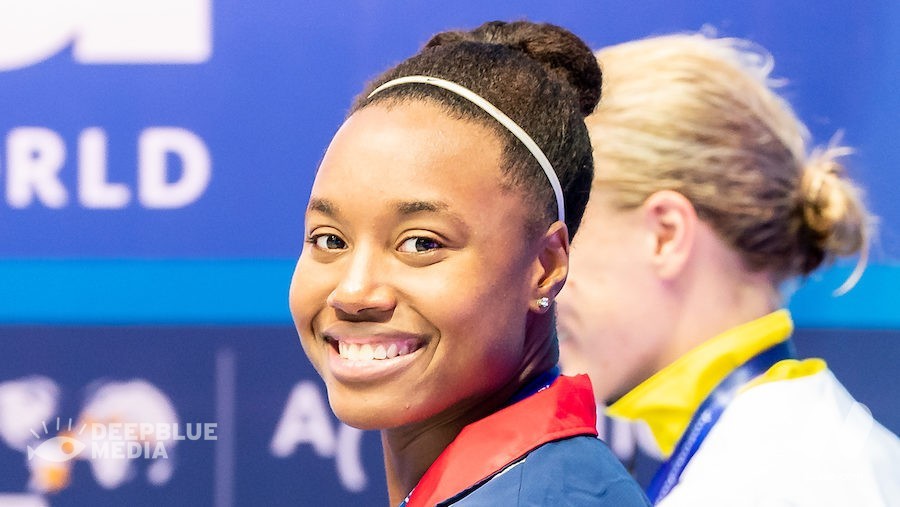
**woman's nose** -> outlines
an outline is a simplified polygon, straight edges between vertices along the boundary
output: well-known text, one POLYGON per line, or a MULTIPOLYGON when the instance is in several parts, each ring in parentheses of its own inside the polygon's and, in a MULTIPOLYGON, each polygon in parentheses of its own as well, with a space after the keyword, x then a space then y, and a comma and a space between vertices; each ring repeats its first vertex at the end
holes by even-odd
POLYGON ((390 314, 396 305, 395 293, 385 280, 385 274, 386 270, 381 256, 366 247, 353 251, 352 256, 333 291, 329 295, 326 300, 327 304, 339 312, 352 316, 363 316, 367 314, 390 314))

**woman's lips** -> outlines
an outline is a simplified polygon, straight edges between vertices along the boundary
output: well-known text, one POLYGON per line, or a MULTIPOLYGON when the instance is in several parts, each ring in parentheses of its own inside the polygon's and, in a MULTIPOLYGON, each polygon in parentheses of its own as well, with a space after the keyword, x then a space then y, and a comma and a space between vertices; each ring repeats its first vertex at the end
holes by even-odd
POLYGON ((349 383, 372 382, 397 373, 407 368, 419 356, 418 352, 422 350, 426 341, 421 338, 411 337, 407 333, 398 335, 352 336, 326 335, 329 353, 328 362, 329 368, 336 380, 349 383))

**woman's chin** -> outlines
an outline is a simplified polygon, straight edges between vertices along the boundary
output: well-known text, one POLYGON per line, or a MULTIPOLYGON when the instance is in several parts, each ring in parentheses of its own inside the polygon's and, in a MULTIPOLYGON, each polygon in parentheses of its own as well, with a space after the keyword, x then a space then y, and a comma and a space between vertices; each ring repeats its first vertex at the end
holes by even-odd
POLYGON ((337 406, 332 405, 332 409, 336 417, 343 423, 349 426, 362 430, 383 430, 389 422, 372 411, 368 411, 357 407, 350 407, 347 409, 337 406))
POLYGON ((362 397, 340 398, 331 395, 329 399, 333 413, 340 421, 349 426, 362 430, 384 430, 399 427, 414 422, 408 406, 400 406, 396 403, 379 403, 369 398, 362 397))

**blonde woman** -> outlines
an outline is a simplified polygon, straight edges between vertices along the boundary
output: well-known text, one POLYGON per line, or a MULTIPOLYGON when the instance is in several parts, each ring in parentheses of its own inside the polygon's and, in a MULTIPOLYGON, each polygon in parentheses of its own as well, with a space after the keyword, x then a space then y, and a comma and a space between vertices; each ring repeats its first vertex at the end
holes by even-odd
POLYGON ((587 120, 594 149, 595 180, 579 236, 572 246, 569 282, 559 299, 562 365, 567 373, 588 372, 600 401, 609 402, 608 415, 633 422, 645 447, 663 461, 647 490, 652 501, 664 506, 731 505, 900 505, 900 442, 848 394, 821 359, 796 359, 791 343, 792 323, 778 289, 784 281, 809 274, 832 258, 866 252, 872 221, 854 184, 847 178, 840 158, 850 150, 840 146, 810 149, 806 129, 789 106, 770 86, 771 57, 748 42, 695 35, 673 35, 626 43, 598 52, 604 74, 603 101, 587 120))

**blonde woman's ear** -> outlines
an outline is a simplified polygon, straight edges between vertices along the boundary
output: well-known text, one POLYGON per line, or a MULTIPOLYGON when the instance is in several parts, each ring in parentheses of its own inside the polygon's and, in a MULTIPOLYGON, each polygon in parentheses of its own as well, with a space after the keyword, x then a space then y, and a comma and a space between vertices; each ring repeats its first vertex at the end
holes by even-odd
POLYGON ((659 277, 666 280, 675 278, 683 271, 692 253, 699 219, 691 202, 682 194, 668 189, 654 193, 646 199, 642 207, 645 221, 653 243, 652 263, 659 277))

